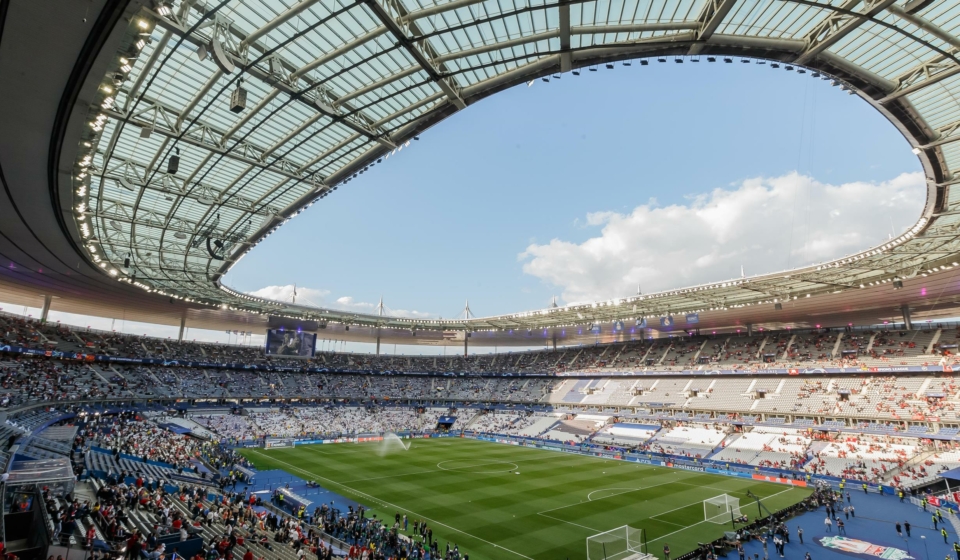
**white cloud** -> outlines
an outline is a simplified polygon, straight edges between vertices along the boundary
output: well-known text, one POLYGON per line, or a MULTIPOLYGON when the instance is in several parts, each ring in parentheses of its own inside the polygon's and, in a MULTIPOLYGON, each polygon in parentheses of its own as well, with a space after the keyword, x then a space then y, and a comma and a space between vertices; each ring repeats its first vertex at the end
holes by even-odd
POLYGON ((645 293, 653 291, 739 277, 741 264, 748 276, 824 261, 867 248, 913 225, 923 208, 925 183, 922 173, 906 173, 883 183, 855 182, 832 186, 795 173, 773 178, 753 178, 736 185, 690 198, 688 203, 659 207, 654 199, 629 213, 603 212, 587 213, 586 224, 603 227, 598 236, 576 243, 555 239, 546 244, 530 244, 520 256, 524 272, 561 288, 566 303, 607 299, 636 293, 638 284, 645 293))
MULTIPOLYGON (((357 301, 351 296, 342 296, 328 302, 331 291, 327 290, 296 286, 296 303, 304 305, 311 305, 328 309, 344 311, 352 311, 362 313, 376 313, 377 303, 357 301)), ((269 286, 247 293, 250 295, 290 303, 294 292, 294 284, 279 286, 269 286)), ((437 318, 436 314, 414 310, 394 309, 385 308, 386 314, 395 317, 418 318, 437 318)))

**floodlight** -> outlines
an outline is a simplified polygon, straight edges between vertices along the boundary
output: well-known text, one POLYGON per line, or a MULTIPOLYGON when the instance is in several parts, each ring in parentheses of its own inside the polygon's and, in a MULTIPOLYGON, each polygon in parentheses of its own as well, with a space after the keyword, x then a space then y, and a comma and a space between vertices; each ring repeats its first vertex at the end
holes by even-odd
POLYGON ((723 59, 725 63, 731 63, 733 62, 731 58, 726 57, 723 59))
POLYGON ((707 61, 713 63, 711 62, 716 62, 716 57, 715 57, 709 56, 711 57, 707 57, 707 61))
POLYGON ((197 56, 201 62, 207 58, 208 54, 206 45, 202 44, 199 47, 196 52, 197 56))
POLYGON ((607 69, 613 69, 614 67, 615 66, 611 63, 608 63, 605 65, 607 69))
POLYGON ((642 66, 646 66, 649 65, 649 61, 645 59, 643 60, 641 60, 640 63, 642 66))

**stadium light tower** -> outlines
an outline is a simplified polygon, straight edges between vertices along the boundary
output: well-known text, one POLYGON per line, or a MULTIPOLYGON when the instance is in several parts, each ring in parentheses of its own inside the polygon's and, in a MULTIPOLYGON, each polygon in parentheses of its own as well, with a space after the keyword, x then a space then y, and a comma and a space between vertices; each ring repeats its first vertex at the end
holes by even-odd
MULTIPOLYGON (((381 294, 378 304, 376 308, 377 314, 379 317, 383 317, 385 312, 382 295, 381 294)), ((379 356, 380 354, 381 337, 381 333, 379 324, 377 329, 376 344, 376 355, 379 356)))

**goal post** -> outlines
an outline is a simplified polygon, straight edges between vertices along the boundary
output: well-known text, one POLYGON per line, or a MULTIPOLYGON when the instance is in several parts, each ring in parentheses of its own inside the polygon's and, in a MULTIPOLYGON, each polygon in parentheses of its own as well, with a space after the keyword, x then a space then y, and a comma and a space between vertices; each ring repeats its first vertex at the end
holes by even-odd
POLYGON ((723 494, 718 496, 704 500, 704 518, 705 522, 720 524, 733 523, 735 519, 742 516, 740 509, 739 498, 734 497, 727 494, 723 494))
POLYGON ((607 531, 586 538, 587 560, 657 560, 651 555, 645 553, 645 531, 641 528, 636 528, 626 525, 607 531))

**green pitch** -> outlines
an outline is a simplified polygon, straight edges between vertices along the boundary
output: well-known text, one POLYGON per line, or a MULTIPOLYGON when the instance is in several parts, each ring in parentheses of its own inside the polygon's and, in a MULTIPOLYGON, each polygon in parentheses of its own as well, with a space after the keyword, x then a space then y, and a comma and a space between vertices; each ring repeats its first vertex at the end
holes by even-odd
POLYGON ((407 515, 411 532, 414 519, 426 520, 443 549, 446 542, 455 543, 474 560, 582 560, 586 558, 586 537, 625 525, 645 529, 649 552, 661 557, 663 546, 669 544, 673 558, 695 548, 697 543, 719 538, 731 526, 705 522, 703 500, 726 493, 740 499, 741 511, 752 519, 758 515, 756 503, 746 496, 747 489, 762 498, 764 505, 773 512, 803 500, 810 493, 807 489, 544 450, 456 438, 414 439, 410 449, 389 451, 380 443, 305 446, 270 450, 254 449, 242 451, 259 469, 281 469, 307 480, 315 480, 326 488, 361 503, 392 524, 395 512, 407 515))

